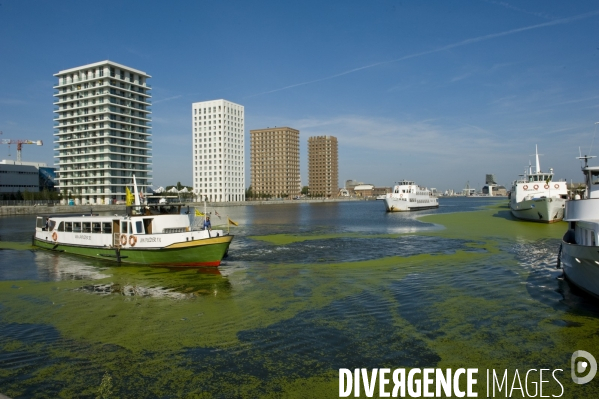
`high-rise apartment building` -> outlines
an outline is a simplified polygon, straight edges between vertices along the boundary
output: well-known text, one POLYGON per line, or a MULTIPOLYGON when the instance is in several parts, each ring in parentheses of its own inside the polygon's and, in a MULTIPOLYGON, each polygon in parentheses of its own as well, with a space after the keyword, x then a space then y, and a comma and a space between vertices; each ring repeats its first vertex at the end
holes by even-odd
POLYGON ((111 61, 103 61, 61 71, 54 75, 58 78, 58 84, 54 86, 55 108, 55 146, 58 174, 58 189, 83 204, 106 204, 125 199, 126 192, 125 187, 131 186, 134 174, 141 193, 151 183, 151 144, 150 89, 147 80, 151 76, 146 73, 111 61))
POLYGON ((193 182, 194 192, 199 198, 214 202, 245 201, 244 140, 244 106, 221 99, 209 101, 192 103, 193 182))
POLYGON ((300 195, 301 190, 299 152, 299 131, 288 127, 277 127, 250 131, 250 145, 251 183, 253 195, 258 198, 265 197, 284 197, 300 195))
POLYGON ((308 172, 309 188, 311 195, 329 197, 338 195, 339 188, 338 183, 338 143, 336 137, 330 136, 316 136, 308 138, 308 172))

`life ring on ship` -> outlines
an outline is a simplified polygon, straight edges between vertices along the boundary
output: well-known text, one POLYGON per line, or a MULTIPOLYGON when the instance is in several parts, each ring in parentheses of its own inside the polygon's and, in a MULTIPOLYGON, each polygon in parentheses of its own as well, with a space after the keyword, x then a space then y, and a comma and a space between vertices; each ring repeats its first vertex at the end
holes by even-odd
POLYGON ((121 235, 120 240, 121 245, 126 245, 127 241, 127 236, 125 235, 121 235))
POLYGON ((555 184, 554 187, 556 189, 560 188, 559 187, 559 184, 555 184))
POLYGON ((53 241, 57 241, 57 234, 58 233, 54 232, 53 231, 52 236, 53 241))
POLYGON ((129 238, 129 245, 131 246, 135 246, 136 242, 137 244, 137 240, 136 236, 132 235, 130 235, 129 238))
POLYGON ((528 190, 528 186, 526 185, 524 185, 523 188, 524 190, 528 190))
POLYGON ((533 189, 534 188, 536 190, 537 190, 539 186, 538 185, 534 185, 533 189))
POLYGON ((549 185, 547 184, 545 184, 544 187, 545 189, 549 189, 549 185))

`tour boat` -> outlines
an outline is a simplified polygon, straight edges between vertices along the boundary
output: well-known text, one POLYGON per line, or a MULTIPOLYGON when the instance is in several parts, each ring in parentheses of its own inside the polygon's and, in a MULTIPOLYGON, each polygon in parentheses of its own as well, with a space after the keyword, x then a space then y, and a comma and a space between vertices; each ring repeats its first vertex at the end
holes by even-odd
POLYGON ((418 186, 413 181, 402 180, 395 185, 392 192, 387 194, 384 200, 387 212, 397 212, 421 210, 435 208, 439 207, 438 199, 432 195, 432 192, 426 188, 418 186))
POLYGON ((512 215, 518 219, 546 223, 551 223, 563 220, 565 204, 568 196, 567 189, 567 184, 565 180, 558 181, 553 179, 554 174, 552 168, 549 169, 549 173, 542 172, 540 168, 538 151, 536 151, 536 169, 533 174, 531 164, 528 169, 521 178, 513 182, 512 189, 510 195, 510 207, 512 215))
POLYGON ((569 281, 583 290, 599 298, 599 171, 599 167, 588 167, 588 159, 593 158, 585 156, 578 159, 584 159, 585 164, 582 170, 585 177, 586 189, 582 196, 578 195, 566 202, 564 221, 568 222, 568 229, 563 237, 558 257, 558 267, 562 268, 565 276, 569 281))
POLYGON ((93 215, 53 215, 37 217, 33 245, 53 251, 68 253, 103 259, 113 259, 120 263, 179 266, 219 266, 228 249, 233 237, 222 230, 194 230, 190 218, 195 217, 184 204, 141 204, 135 183, 135 204, 129 202, 124 215, 105 216, 93 215), (180 212, 186 208, 187 212, 180 212))

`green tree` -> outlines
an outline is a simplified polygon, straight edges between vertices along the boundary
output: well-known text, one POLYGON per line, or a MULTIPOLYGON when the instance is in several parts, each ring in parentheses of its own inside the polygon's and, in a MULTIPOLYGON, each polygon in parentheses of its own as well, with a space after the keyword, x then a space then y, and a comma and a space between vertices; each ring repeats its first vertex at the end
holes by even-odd
POLYGON ((309 187, 307 186, 303 186, 301 192, 302 195, 308 195, 309 193, 309 187))

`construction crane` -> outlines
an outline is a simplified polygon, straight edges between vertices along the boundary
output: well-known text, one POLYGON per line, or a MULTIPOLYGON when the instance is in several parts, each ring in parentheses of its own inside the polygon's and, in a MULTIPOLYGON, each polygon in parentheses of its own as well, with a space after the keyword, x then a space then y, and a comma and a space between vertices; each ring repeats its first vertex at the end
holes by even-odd
MULTIPOLYGON (((39 146, 42 146, 43 144, 42 140, 32 141, 34 140, 22 140, 4 139, 0 139, 0 144, 8 144, 6 145, 16 144, 17 146, 17 162, 22 162, 21 151, 23 143, 24 144, 35 144, 39 146)), ((3 133, 1 132, 0 132, 1 135, 3 133)))

